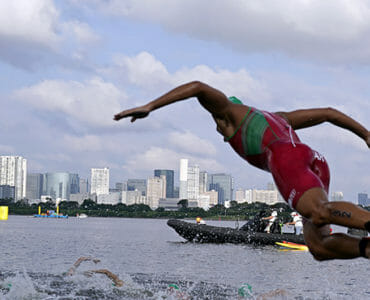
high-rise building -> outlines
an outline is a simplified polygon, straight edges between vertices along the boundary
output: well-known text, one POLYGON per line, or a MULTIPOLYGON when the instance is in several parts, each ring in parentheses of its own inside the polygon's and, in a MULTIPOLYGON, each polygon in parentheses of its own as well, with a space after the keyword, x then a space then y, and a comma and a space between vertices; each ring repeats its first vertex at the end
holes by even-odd
POLYGON ((163 199, 166 198, 166 177, 162 175, 163 176, 159 177, 149 178, 147 182, 147 201, 149 206, 153 209, 154 209, 158 208, 159 204, 159 199, 163 199))
POLYGON ((0 199, 15 199, 15 188, 14 186, 6 185, 0 185, 0 199))
POLYGON ((42 194, 48 196, 49 196, 55 201, 59 199, 59 200, 64 201, 69 201, 70 197, 70 174, 65 172, 56 172, 54 173, 48 173, 44 174, 44 180, 43 178, 44 188, 42 194))
POLYGON ((219 174, 210 174, 208 177, 208 182, 209 190, 214 190, 218 192, 218 204, 220 204, 224 205, 226 200, 227 201, 232 201, 233 189, 233 180, 231 176, 231 175, 225 174, 223 173, 219 174))
POLYGON ((79 181, 79 190, 81 194, 85 194, 89 193, 89 184, 88 179, 86 179, 80 178, 79 181))
POLYGON ((15 187, 15 201, 19 200, 26 197, 26 192, 27 170, 27 160, 20 156, 0 156, 0 185, 7 185, 15 187))
POLYGON ((200 177, 199 166, 195 165, 195 166, 188 167, 187 178, 187 199, 190 200, 198 200, 199 196, 199 181, 200 177))
POLYGON ((69 174, 70 178, 69 180, 70 182, 70 194, 76 194, 80 193, 80 179, 78 174, 69 174))
POLYGON ((208 191, 208 173, 205 171, 200 171, 199 174, 199 192, 200 194, 204 193, 208 191))
POLYGON ((43 189, 43 181, 44 177, 43 174, 39 173, 29 173, 27 174, 26 191, 26 198, 30 200, 34 200, 41 199, 41 197, 43 189))
POLYGON ((147 193, 147 180, 145 179, 128 179, 127 182, 127 191, 133 191, 137 190, 141 192, 144 197, 147 193))
POLYGON ((179 177, 180 182, 179 193, 179 198, 182 199, 187 199, 188 197, 187 191, 188 193, 187 183, 188 177, 187 179, 188 171, 188 159, 181 159, 180 162, 180 172, 179 177))
POLYGON ((158 169, 154 170, 154 175, 155 177, 159 177, 163 175, 166 177, 166 198, 174 198, 174 171, 172 170, 167 170, 158 169))
POLYGON ((174 193, 173 198, 177 198, 178 200, 179 196, 179 187, 175 186, 177 187, 174 187, 174 193))
POLYGON ((109 168, 92 168, 91 171, 91 194, 101 195, 102 194, 109 194, 109 168))
POLYGON ((364 207, 369 206, 370 206, 370 200, 367 193, 359 193, 358 196, 358 204, 364 206, 364 207))
POLYGON ((127 182, 116 182, 115 185, 115 189, 119 190, 120 191, 127 191, 127 182))

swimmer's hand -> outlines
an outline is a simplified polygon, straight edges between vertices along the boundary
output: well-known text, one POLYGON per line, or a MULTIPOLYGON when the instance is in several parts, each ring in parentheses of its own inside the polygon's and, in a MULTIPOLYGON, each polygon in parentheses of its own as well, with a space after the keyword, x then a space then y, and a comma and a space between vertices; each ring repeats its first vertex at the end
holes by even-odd
POLYGON ((123 118, 131 117, 131 122, 133 122, 137 119, 142 118, 144 118, 148 116, 151 110, 147 105, 143 105, 145 106, 142 106, 126 110, 123 111, 115 115, 113 119, 117 121, 123 118))
POLYGON ((370 148, 370 131, 368 131, 367 138, 366 137, 366 142, 369 148, 370 148))

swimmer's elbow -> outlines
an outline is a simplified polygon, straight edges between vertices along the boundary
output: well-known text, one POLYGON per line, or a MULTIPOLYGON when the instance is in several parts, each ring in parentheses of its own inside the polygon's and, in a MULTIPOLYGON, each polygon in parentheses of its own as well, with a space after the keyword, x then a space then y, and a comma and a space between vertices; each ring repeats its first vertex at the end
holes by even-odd
POLYGON ((339 111, 334 108, 330 107, 327 107, 325 110, 325 121, 328 122, 333 123, 335 124, 340 116, 342 114, 339 111))
POLYGON ((194 90, 196 95, 199 95, 205 91, 208 86, 204 83, 200 81, 194 80, 196 81, 192 81, 189 83, 194 90))

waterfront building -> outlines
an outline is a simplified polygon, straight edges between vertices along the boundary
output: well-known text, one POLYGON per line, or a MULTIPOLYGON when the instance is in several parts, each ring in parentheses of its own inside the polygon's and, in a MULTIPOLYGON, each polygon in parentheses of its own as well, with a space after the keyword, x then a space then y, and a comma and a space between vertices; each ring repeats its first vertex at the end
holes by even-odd
POLYGON ((40 200, 42 194, 43 188, 43 181, 44 177, 43 174, 39 173, 28 173, 27 175, 26 188, 26 198, 31 201, 36 200, 40 200))
POLYGON ((15 191, 14 200, 17 201, 26 197, 26 192, 27 170, 27 160, 20 156, 0 156, 0 185, 7 185, 15 187, 15 191))
POLYGON ((187 199, 197 201, 199 197, 199 183, 200 175, 199 166, 195 165, 196 166, 192 166, 188 167, 187 178, 187 199))
POLYGON ((158 207, 166 209, 164 210, 166 211, 176 211, 179 209, 178 202, 181 200, 178 198, 167 198, 163 199, 159 199, 159 202, 158 207))
POLYGON ((180 183, 179 192, 179 198, 182 199, 188 199, 188 190, 187 185, 188 177, 187 179, 188 171, 188 159, 180 159, 180 166, 179 179, 180 183))
POLYGON ((92 201, 97 202, 96 197, 95 195, 90 195, 90 194, 85 192, 85 193, 70 194, 70 198, 69 201, 79 202, 78 203, 80 206, 84 201, 85 200, 91 199, 92 201))
POLYGON ((109 168, 92 168, 91 171, 91 191, 92 195, 94 193, 98 196, 104 194, 109 194, 109 168))
POLYGON ((174 172, 173 170, 169 170, 157 169, 155 170, 154 171, 154 176, 156 177, 165 176, 166 178, 166 196, 169 198, 173 198, 174 196, 174 172))
POLYGON ((232 201, 233 189, 233 179, 230 175, 222 173, 218 174, 211 174, 208 176, 208 180, 209 190, 214 190, 218 192, 218 204, 220 204, 224 205, 225 201, 232 201))
POLYGON ((245 191, 245 202, 250 203, 258 202, 263 203, 270 205, 282 202, 284 202, 284 201, 277 189, 273 190, 265 190, 249 189, 245 191))
POLYGON ((127 182, 127 191, 134 191, 136 190, 141 191, 141 192, 143 196, 147 195, 147 180, 145 179, 128 179, 127 182))
POLYGON ((121 203, 121 192, 112 192, 114 193, 104 194, 97 194, 97 203, 100 204, 106 204, 115 205, 119 203, 121 203))
POLYGON ((122 191, 122 198, 121 203, 128 205, 139 204, 147 204, 146 201, 146 196, 143 196, 141 191, 137 190, 133 191, 122 191))
POLYGON ((335 191, 337 192, 333 192, 331 196, 331 201, 343 201, 344 199, 344 197, 343 192, 339 191, 335 191))
POLYGON ((238 189, 237 191, 236 189, 235 196, 235 201, 238 203, 242 203, 247 202, 246 197, 246 191, 242 189, 238 189))
POLYGON ((15 188, 14 186, 6 185, 0 185, 0 199, 15 199, 15 188))
POLYGON ((210 190, 210 191, 205 192, 199 195, 201 196, 205 196, 209 197, 209 206, 212 207, 218 204, 218 192, 214 190, 210 190))
POLYGON ((210 195, 206 194, 200 194, 198 198, 198 207, 199 207, 207 211, 208 209, 209 211, 210 205, 210 195))
POLYGON ((158 207, 159 203, 159 199, 164 198, 166 198, 166 177, 162 175, 162 176, 159 177, 149 178, 147 182, 147 201, 149 206, 153 209, 159 208, 158 207))
POLYGON ((48 173, 44 174, 43 182, 44 186, 43 190, 42 195, 46 195, 51 197, 53 201, 61 200, 59 201, 69 201, 70 197, 70 174, 65 172, 57 172, 53 173, 48 173))

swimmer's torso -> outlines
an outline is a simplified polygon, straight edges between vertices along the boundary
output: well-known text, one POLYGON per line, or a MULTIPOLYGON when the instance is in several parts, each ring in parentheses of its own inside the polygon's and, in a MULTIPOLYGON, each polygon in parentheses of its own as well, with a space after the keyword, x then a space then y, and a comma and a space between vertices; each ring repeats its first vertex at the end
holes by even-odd
POLYGON ((267 162, 268 148, 277 141, 285 141, 291 143, 301 143, 298 137, 284 118, 276 114, 258 110, 252 107, 249 107, 247 112, 238 126, 231 135, 225 138, 239 155, 255 166, 265 170, 270 171, 267 162))

